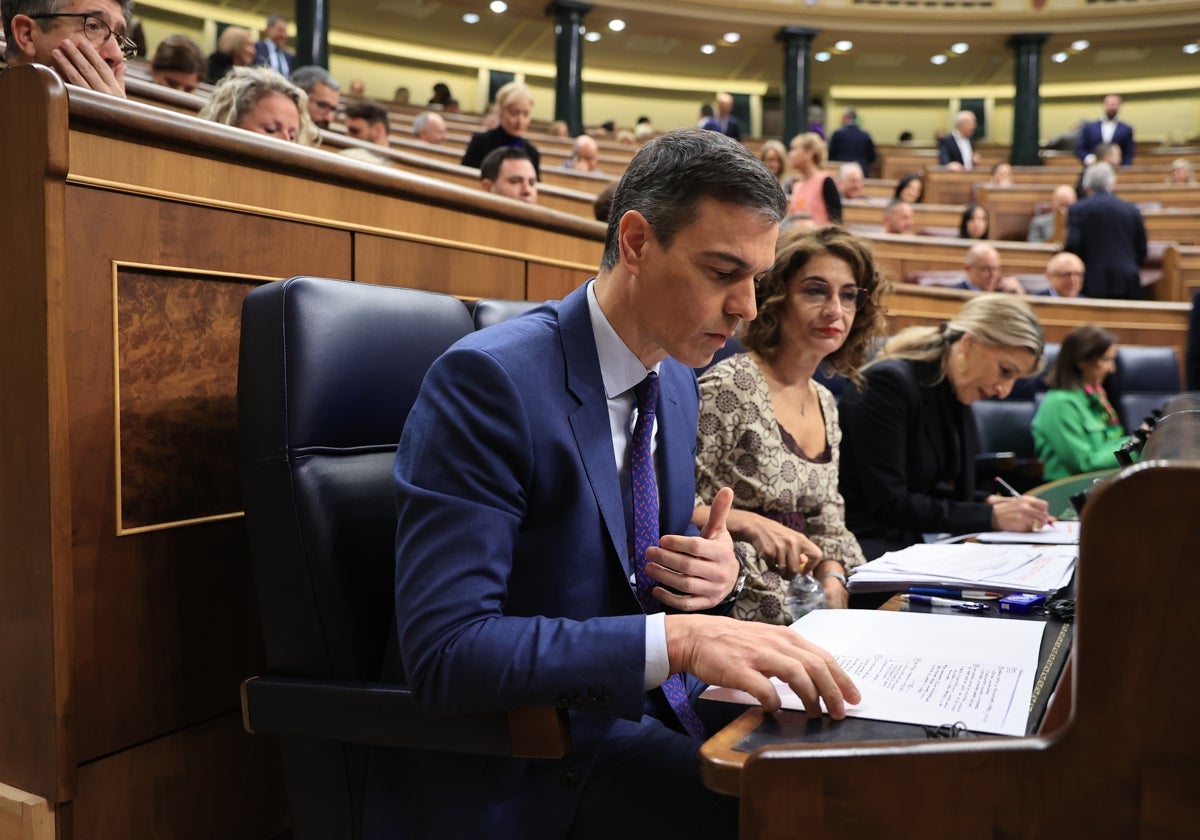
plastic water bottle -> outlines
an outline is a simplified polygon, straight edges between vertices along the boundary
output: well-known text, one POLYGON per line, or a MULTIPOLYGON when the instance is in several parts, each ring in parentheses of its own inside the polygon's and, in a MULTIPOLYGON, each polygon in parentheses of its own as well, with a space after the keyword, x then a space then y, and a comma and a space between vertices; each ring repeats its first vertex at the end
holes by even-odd
POLYGON ((826 604, 822 586, 809 574, 796 575, 790 582, 785 600, 787 607, 794 621, 814 610, 824 608, 826 604))

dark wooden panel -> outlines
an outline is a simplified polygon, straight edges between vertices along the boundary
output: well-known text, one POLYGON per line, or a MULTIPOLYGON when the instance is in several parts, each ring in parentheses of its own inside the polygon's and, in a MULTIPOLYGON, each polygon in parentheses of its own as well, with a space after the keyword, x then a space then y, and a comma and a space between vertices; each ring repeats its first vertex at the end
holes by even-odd
MULTIPOLYGON (((247 277, 281 277, 304 273, 350 276, 350 234, 332 229, 84 187, 67 188, 68 272, 68 356, 74 580, 75 682, 74 763, 82 763, 237 708, 239 680, 256 670, 260 661, 259 629, 243 523, 235 519, 118 536, 116 504, 116 409, 114 385, 114 261, 232 274, 211 280, 228 292, 248 286, 247 277)), ((203 376, 209 358, 235 359, 238 326, 230 320, 228 299, 224 315, 211 323, 199 300, 184 295, 155 310, 138 310, 133 297, 121 300, 130 312, 157 313, 137 328, 160 336, 157 352, 165 361, 182 352, 202 355, 190 369, 203 376), (180 329, 153 320, 167 315, 180 329)), ((188 421, 210 430, 204 438, 181 432, 172 443, 232 469, 229 452, 206 452, 220 440, 233 441, 228 406, 193 403, 188 421)), ((160 403, 143 421, 160 429, 171 423, 173 382, 163 383, 160 403)), ((175 478, 182 487, 202 480, 235 487, 236 475, 188 475, 195 468, 182 463, 175 478)), ((227 364, 212 380, 227 396, 235 385, 227 364)), ((156 379, 147 375, 138 387, 154 399, 156 379)), ((166 363, 149 372, 175 372, 179 367, 166 363)), ((204 281, 190 275, 191 288, 204 281)))
POLYGON ((82 766, 78 773, 78 793, 71 806, 72 836, 78 840, 131 840, 135 838, 160 838, 174 840, 264 840, 278 836, 287 829, 288 819, 281 764, 273 739, 251 736, 242 731, 239 713, 231 713, 82 766))
POLYGON ((413 288, 470 297, 525 299, 525 261, 521 259, 366 234, 357 234, 355 239, 353 280, 375 284, 413 288))

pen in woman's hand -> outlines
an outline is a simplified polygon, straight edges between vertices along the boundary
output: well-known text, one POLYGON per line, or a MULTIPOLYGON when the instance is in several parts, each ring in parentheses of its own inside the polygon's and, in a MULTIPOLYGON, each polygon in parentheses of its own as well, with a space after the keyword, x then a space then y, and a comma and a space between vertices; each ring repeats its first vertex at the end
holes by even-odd
POLYGON ((1000 486, 1007 494, 1013 497, 1020 497, 1022 494, 1002 478, 999 476, 994 476, 994 482, 1000 486))

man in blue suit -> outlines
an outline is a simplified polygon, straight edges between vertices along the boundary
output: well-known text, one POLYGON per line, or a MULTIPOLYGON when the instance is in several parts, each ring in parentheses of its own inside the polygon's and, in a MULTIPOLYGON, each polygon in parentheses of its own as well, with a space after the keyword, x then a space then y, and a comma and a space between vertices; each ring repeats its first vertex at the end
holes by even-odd
POLYGON ((1103 98, 1104 119, 1096 121, 1084 123, 1078 138, 1075 151, 1078 158, 1088 165, 1095 161, 1095 148, 1101 143, 1109 143, 1119 146, 1121 150, 1121 165, 1132 165, 1135 150, 1134 133, 1131 126, 1118 120, 1118 112, 1123 100, 1119 95, 1109 94, 1103 98))
POLYGON ((1096 163, 1085 169, 1082 184, 1087 196, 1068 209, 1066 237, 1063 249, 1079 256, 1085 265, 1082 294, 1088 297, 1130 299, 1144 299, 1145 295, 1141 284, 1140 269, 1146 258, 1148 245, 1144 219, 1136 206, 1115 196, 1112 191, 1116 183, 1116 174, 1109 163, 1096 163))
POLYGON ((559 762, 378 751, 372 754, 366 825, 367 837, 610 838, 736 837, 736 801, 707 791, 698 779, 698 738, 683 732, 684 709, 659 688, 682 675, 683 705, 703 717, 714 710, 695 700, 705 682, 741 687, 773 710, 780 702, 767 677, 780 676, 816 710, 818 694, 838 719, 860 695, 830 656, 788 629, 723 616, 738 588, 740 567, 724 522, 733 494, 723 489, 703 532, 691 526, 698 394, 692 367, 706 364, 742 322, 756 316, 754 280, 770 267, 785 198, 774 177, 744 146, 717 132, 681 128, 639 149, 615 191, 601 268, 596 278, 564 299, 466 337, 433 364, 404 430, 395 465, 399 515, 396 588, 399 657, 388 677, 408 682, 425 708, 434 712, 467 713, 553 703, 570 710, 572 750, 559 762), (661 541, 645 551, 650 596, 641 601, 634 556, 630 453, 636 412, 632 389, 656 371, 660 384, 654 436, 661 541))
POLYGON ((285 77, 289 77, 295 67, 295 56, 286 50, 288 19, 282 15, 274 14, 268 17, 264 39, 256 43, 254 65, 272 68, 285 77))

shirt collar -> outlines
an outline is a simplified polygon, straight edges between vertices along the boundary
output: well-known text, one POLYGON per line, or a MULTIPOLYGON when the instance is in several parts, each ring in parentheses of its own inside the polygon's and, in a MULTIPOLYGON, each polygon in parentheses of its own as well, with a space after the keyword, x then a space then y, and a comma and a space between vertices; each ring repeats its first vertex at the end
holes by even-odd
MULTIPOLYGON (((630 390, 645 378, 648 371, 615 331, 600 307, 595 293, 593 280, 588 284, 587 293, 589 313, 597 350, 606 397, 612 399, 630 390)), ((651 370, 658 372, 661 364, 656 364, 651 370)))

